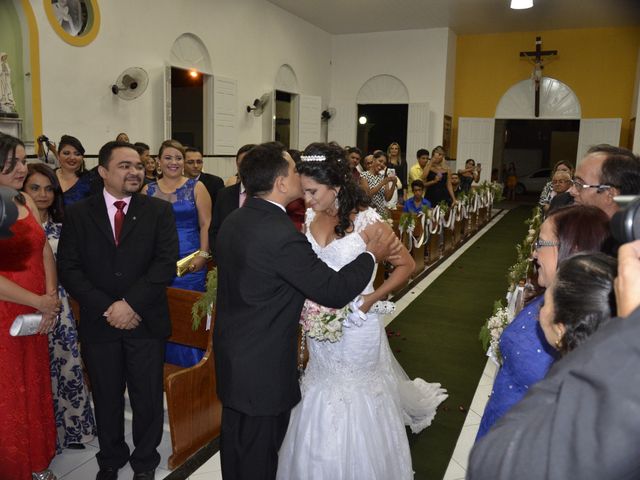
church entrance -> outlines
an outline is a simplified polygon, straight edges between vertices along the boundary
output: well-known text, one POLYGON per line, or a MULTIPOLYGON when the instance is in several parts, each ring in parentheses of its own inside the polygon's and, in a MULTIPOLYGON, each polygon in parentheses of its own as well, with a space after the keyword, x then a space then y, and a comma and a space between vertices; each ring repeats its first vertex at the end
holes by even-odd
POLYGON ((578 147, 580 121, 576 119, 495 119, 493 162, 494 176, 497 172, 498 180, 504 180, 507 167, 513 162, 519 181, 517 190, 518 194, 539 192, 548 180, 551 169, 555 163, 561 160, 568 161, 575 165, 578 147))
POLYGON ((391 143, 395 142, 399 143, 406 161, 407 120, 408 118, 408 104, 368 104, 366 105, 358 105, 358 114, 357 147, 366 154, 378 149, 386 152, 387 148, 391 143))
POLYGON ((204 110, 203 93, 203 75, 198 71, 171 67, 171 126, 172 138, 187 146, 203 149, 203 134, 204 130, 203 123, 204 110))

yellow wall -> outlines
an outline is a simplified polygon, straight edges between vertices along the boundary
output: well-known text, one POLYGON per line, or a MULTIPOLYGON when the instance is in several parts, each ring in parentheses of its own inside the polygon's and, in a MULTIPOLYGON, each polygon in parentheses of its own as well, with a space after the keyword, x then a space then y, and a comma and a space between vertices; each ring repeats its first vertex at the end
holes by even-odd
POLYGON ((457 147, 457 117, 493 117, 499 100, 512 85, 531 76, 533 67, 528 61, 519 58, 519 51, 530 51, 535 49, 535 36, 542 36, 542 50, 558 50, 559 55, 545 65, 544 75, 561 81, 573 89, 581 104, 583 118, 622 118, 621 145, 627 146, 629 135, 629 123, 640 40, 640 27, 583 29, 458 36, 457 49, 455 90, 453 148, 457 147))

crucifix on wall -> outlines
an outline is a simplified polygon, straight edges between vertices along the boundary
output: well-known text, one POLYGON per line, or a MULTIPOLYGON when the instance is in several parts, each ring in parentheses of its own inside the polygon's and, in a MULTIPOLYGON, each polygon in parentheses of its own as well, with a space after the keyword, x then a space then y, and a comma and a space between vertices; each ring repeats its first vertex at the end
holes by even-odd
POLYGON ((558 50, 542 50, 542 41, 540 36, 536 36, 536 49, 533 51, 528 51, 520 52, 520 57, 526 58, 534 64, 533 77, 535 89, 534 110, 535 117, 539 117, 540 111, 540 87, 542 79, 542 71, 544 67, 544 57, 554 57, 558 55, 558 50))

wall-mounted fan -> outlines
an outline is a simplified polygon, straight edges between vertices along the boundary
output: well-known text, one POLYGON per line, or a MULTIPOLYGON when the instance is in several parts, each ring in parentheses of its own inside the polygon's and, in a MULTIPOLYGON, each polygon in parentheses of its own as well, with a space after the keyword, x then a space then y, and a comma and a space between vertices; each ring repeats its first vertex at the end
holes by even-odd
POLYGON ((144 93, 148 85, 148 75, 146 71, 139 67, 132 67, 125 70, 111 87, 112 93, 122 99, 127 100, 135 99, 144 93))
POLYGON ((268 103, 270 99, 270 93, 266 93, 259 99, 255 99, 252 105, 247 106, 246 109, 247 113, 252 112, 254 116, 259 116, 263 114, 264 108, 268 103))
POLYGON ((332 118, 336 115, 336 109, 332 107, 330 107, 325 110, 321 112, 321 120, 326 121, 330 120, 332 118))

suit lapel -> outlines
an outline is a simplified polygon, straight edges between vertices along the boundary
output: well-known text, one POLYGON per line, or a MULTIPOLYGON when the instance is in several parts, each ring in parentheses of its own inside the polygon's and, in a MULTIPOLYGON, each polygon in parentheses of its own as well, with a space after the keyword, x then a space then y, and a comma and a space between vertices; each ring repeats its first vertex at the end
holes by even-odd
POLYGON ((95 194, 89 201, 90 206, 89 213, 99 228, 100 231, 109 239, 111 243, 115 245, 114 236, 107 210, 103 194, 95 194))

